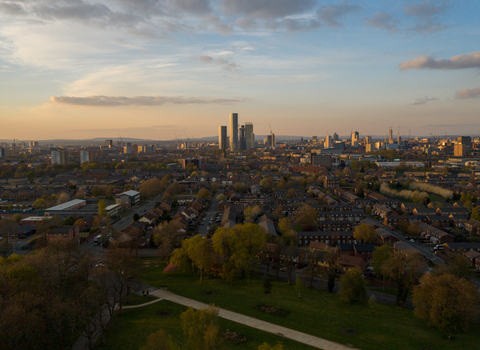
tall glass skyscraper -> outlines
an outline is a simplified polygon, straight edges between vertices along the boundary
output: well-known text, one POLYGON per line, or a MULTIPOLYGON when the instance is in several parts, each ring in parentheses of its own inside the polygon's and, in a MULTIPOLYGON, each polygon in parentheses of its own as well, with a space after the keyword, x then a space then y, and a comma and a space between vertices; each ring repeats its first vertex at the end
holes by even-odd
POLYGON ((231 113, 230 116, 230 150, 233 151, 237 151, 238 149, 238 113, 231 113))

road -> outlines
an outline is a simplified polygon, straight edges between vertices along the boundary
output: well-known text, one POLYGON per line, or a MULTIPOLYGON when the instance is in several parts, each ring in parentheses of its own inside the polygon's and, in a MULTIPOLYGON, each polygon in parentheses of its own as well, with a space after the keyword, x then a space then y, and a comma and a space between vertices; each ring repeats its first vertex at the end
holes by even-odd
POLYGON ((207 227, 210 225, 210 221, 212 221, 212 224, 215 223, 216 216, 214 215, 217 213, 218 209, 218 202, 216 198, 219 195, 223 193, 223 190, 218 190, 213 196, 209 207, 206 211, 204 216, 204 220, 201 225, 199 225, 196 231, 196 234, 202 234, 202 236, 206 236, 208 232, 208 231, 207 227))
POLYGON ((155 204, 162 201, 163 193, 162 194, 147 202, 141 206, 137 208, 133 208, 131 212, 127 215, 112 225, 116 230, 122 231, 130 225, 133 221, 133 217, 136 212, 140 217, 144 215, 151 210, 155 208, 155 204))
POLYGON ((393 234, 398 240, 406 243, 416 248, 434 263, 438 265, 441 264, 445 264, 444 260, 434 254, 433 247, 428 246, 424 244, 416 242, 412 242, 404 237, 403 233, 399 230, 392 230, 379 221, 372 217, 368 217, 378 225, 389 232, 393 234))

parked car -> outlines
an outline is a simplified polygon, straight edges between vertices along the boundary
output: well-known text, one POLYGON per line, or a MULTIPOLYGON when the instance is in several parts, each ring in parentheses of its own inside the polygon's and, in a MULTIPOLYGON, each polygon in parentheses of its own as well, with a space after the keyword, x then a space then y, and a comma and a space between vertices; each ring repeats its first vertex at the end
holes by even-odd
POLYGON ((410 239, 410 242, 415 243, 415 240, 414 239, 410 239))

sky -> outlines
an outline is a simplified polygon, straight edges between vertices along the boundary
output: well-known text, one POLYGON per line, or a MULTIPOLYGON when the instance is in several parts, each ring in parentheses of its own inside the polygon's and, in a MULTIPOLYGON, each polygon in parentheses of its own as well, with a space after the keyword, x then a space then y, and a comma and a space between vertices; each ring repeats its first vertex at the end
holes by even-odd
POLYGON ((480 0, 354 0, 350 1, 278 0, 0 0, 0 139, 41 140, 131 137, 159 140, 173 139, 177 136, 195 138, 218 135, 218 125, 229 125, 229 113, 239 113, 239 123, 253 122, 256 135, 268 134, 271 129, 276 135, 322 136, 336 132, 344 136, 357 129, 361 136, 386 135, 390 126, 401 135, 480 135, 480 0))

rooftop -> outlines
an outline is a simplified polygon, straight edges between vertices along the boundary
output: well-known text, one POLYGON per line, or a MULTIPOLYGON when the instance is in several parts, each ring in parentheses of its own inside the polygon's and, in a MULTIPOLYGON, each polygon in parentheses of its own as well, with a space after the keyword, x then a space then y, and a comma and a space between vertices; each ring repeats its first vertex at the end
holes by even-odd
POLYGON ((87 203, 86 202, 86 200, 76 199, 69 201, 55 206, 50 208, 45 209, 45 211, 46 211, 65 210, 78 205, 87 203))

